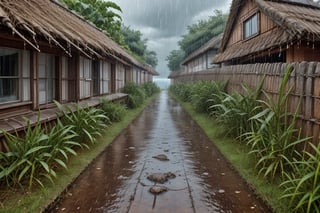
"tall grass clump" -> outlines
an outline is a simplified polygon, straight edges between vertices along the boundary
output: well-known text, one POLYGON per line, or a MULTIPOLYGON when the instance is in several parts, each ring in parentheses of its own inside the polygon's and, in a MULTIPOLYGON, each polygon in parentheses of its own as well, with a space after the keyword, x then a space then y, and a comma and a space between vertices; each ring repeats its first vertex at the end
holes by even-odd
POLYGON ((290 202, 290 206, 293 212, 306 213, 320 212, 320 144, 316 146, 315 144, 309 143, 309 147, 311 147, 311 151, 308 151, 305 149, 299 158, 294 159, 293 163, 294 167, 293 171, 287 173, 287 178, 281 185, 284 189, 284 193, 282 198, 289 198, 290 202))
POLYGON ((83 107, 78 104, 74 104, 71 106, 64 105, 64 106, 57 102, 55 102, 60 111, 61 115, 63 116, 61 120, 63 125, 68 126, 73 126, 72 130, 77 134, 74 140, 83 146, 89 148, 88 142, 94 143, 97 137, 102 135, 100 134, 105 130, 107 126, 106 121, 110 119, 106 116, 102 110, 97 108, 91 107, 83 107))
POLYGON ((251 147, 251 153, 257 157, 257 162, 256 166, 259 170, 259 174, 272 179, 279 176, 279 177, 284 178, 285 172, 293 169, 292 163, 295 156, 297 145, 307 140, 307 138, 301 139, 300 136, 300 131, 295 128, 296 120, 298 113, 299 106, 298 104, 296 112, 292 114, 287 111, 288 107, 288 100, 292 87, 287 91, 285 91, 287 83, 293 70, 293 66, 289 66, 286 71, 279 88, 278 97, 276 101, 275 101, 266 94, 267 101, 261 101, 263 110, 259 113, 250 118, 250 122, 256 122, 260 128, 254 129, 244 135, 246 137, 248 145, 251 147))
POLYGON ((146 95, 144 89, 140 86, 132 82, 128 83, 127 83, 122 90, 122 92, 128 94, 127 105, 128 108, 133 109, 138 107, 142 105, 144 102, 146 98, 146 95))
POLYGON ((160 92, 160 88, 153 82, 149 81, 151 82, 147 82, 142 85, 143 88, 147 97, 150 97, 155 94, 160 92))
POLYGON ((118 122, 122 120, 126 113, 126 107, 123 105, 119 103, 114 103, 110 101, 105 98, 104 97, 101 101, 101 106, 100 104, 101 109, 106 117, 108 118, 110 122, 118 122))
POLYGON ((191 102, 194 108, 197 112, 204 113, 208 113, 210 107, 214 99, 215 100, 220 99, 221 92, 225 92, 226 84, 226 82, 206 81, 200 81, 202 82, 195 83, 191 91, 191 102))
POLYGON ((31 125, 30 120, 26 119, 27 125, 22 138, 17 133, 13 134, 3 131, 0 133, 4 134, 8 150, 5 152, 0 152, 0 182, 5 184, 8 187, 12 187, 28 185, 30 189, 34 184, 38 184, 43 187, 43 180, 48 179, 53 182, 52 177, 56 177, 55 169, 58 167, 66 168, 67 167, 65 162, 68 160, 68 154, 76 154, 72 147, 80 145, 73 140, 77 135, 72 131, 70 126, 63 126, 58 120, 58 124, 49 131, 42 127, 39 121, 33 126, 31 125))
POLYGON ((195 85, 191 83, 178 83, 176 84, 170 85, 169 90, 171 92, 177 96, 180 99, 184 102, 191 102, 192 96, 192 87, 195 85))
POLYGON ((263 78, 262 80, 257 88, 253 90, 243 85, 242 86, 245 95, 238 93, 231 94, 224 93, 216 100, 209 99, 209 103, 215 103, 209 107, 210 115, 216 117, 217 121, 221 123, 225 126, 227 130, 227 134, 234 137, 238 137, 241 141, 244 134, 252 130, 257 130, 257 125, 255 121, 250 119, 253 116, 257 114, 262 111, 260 100, 259 98, 262 92, 263 78))

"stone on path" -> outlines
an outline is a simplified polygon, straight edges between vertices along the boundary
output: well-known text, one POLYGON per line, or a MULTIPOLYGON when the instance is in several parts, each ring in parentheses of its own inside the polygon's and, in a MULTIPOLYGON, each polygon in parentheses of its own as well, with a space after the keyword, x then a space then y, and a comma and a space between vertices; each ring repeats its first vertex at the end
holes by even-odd
POLYGON ((168 157, 167 156, 163 154, 160 154, 152 157, 154 158, 161 161, 169 161, 168 157))
POLYGON ((164 183, 168 181, 168 179, 172 179, 176 177, 176 175, 170 172, 166 173, 154 173, 150 175, 147 177, 148 179, 149 180, 156 183, 164 183))
POLYGON ((153 194, 157 195, 162 193, 168 191, 168 188, 163 186, 154 186, 150 188, 149 191, 150 192, 153 194))

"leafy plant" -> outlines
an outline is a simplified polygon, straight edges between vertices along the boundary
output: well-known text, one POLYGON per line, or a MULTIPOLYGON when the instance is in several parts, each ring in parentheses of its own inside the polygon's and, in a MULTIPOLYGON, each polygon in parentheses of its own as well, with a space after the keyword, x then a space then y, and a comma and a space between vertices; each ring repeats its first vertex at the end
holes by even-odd
POLYGON ((226 83, 224 82, 206 81, 203 81, 196 83, 192 88, 191 103, 197 112, 203 112, 207 113, 212 103, 212 100, 219 96, 222 92, 224 92, 226 87, 226 83))
POLYGON ((23 181, 27 179, 30 188, 35 181, 42 185, 40 178, 40 176, 44 176, 50 179, 50 175, 55 177, 55 172, 49 168, 48 161, 51 157, 49 150, 50 146, 45 144, 45 140, 48 138, 41 129, 40 123, 33 128, 32 127, 29 120, 27 120, 27 127, 25 131, 25 136, 23 139, 16 134, 11 134, 7 132, 1 132, 4 134, 9 150, 8 152, 0 152, 0 157, 1 165, 0 180, 6 179, 5 180, 8 186, 12 186, 21 185, 23 181))
POLYGON ((192 89, 193 85, 192 83, 178 83, 170 86, 169 90, 183 101, 186 102, 191 102, 192 93, 192 89))
POLYGON ((211 111, 210 114, 216 117, 218 121, 225 125, 228 130, 227 133, 233 136, 238 137, 241 141, 243 134, 244 134, 252 130, 257 130, 257 122, 249 118, 259 113, 262 109, 259 99, 262 89, 263 79, 255 90, 250 89, 244 85, 242 85, 243 90, 245 95, 239 93, 235 93, 231 95, 225 93, 222 95, 218 96, 218 100, 215 100, 210 99, 209 103, 213 102, 217 104, 210 105, 209 110, 211 111), (222 101, 219 100, 221 97, 225 97, 222 101))
POLYGON ((76 133, 74 140, 82 146, 89 148, 87 144, 89 142, 94 143, 97 136, 101 136, 101 132, 103 132, 107 126, 104 121, 109 120, 104 114, 102 110, 97 108, 91 107, 83 107, 78 104, 74 104, 71 106, 64 105, 64 106, 57 102, 55 103, 59 109, 63 116, 61 120, 63 125, 68 126, 72 126, 72 130, 76 133))
POLYGON ((256 166, 259 170, 259 174, 262 174, 273 179, 278 175, 284 177, 285 172, 292 169, 292 160, 295 154, 296 146, 308 139, 300 139, 300 131, 294 128, 299 108, 298 104, 296 112, 292 115, 287 110, 288 100, 291 90, 291 88, 285 93, 286 85, 293 70, 293 66, 289 66, 286 71, 279 88, 278 99, 275 101, 266 94, 268 101, 260 101, 263 105, 264 110, 250 118, 250 122, 256 122, 259 126, 258 130, 254 129, 242 136, 246 138, 248 145, 252 148, 250 153, 255 154, 258 159, 256 166))
POLYGON ((138 107, 142 105, 145 100, 146 96, 144 89, 140 86, 134 83, 130 82, 131 83, 126 84, 122 90, 122 92, 128 94, 127 107, 133 109, 138 107))
POLYGON ((160 88, 153 82, 147 82, 142 85, 142 86, 144 90, 147 97, 150 97, 155 94, 160 92, 160 88))
POLYGON ((300 160, 296 160, 293 162, 294 168, 295 168, 293 172, 287 173, 287 179, 280 186, 285 188, 283 198, 290 198, 290 205, 294 212, 303 212, 305 213, 320 212, 320 145, 316 146, 310 142, 311 152, 304 150, 303 155, 300 155, 300 160))
POLYGON ((104 113, 104 115, 108 118, 110 122, 118 122, 122 120, 126 112, 126 109, 124 105, 116 103, 114 103, 106 99, 102 99, 101 102, 101 108, 104 113))

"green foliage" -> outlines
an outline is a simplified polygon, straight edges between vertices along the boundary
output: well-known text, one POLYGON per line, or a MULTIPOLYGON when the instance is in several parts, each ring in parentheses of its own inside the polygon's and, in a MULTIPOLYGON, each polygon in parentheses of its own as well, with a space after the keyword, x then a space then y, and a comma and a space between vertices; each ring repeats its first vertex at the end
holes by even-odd
POLYGON ((125 115, 126 111, 126 109, 124 105, 118 103, 114 103, 104 98, 104 99, 101 100, 101 108, 104 113, 105 116, 109 118, 110 122, 118 122, 122 120, 125 115))
POLYGON ((254 90, 252 90, 247 87, 243 85, 242 87, 244 91, 245 95, 239 93, 235 93, 231 95, 226 93, 217 97, 224 97, 221 101, 217 100, 212 102, 216 103, 209 107, 211 115, 217 118, 217 120, 226 126, 228 130, 227 133, 228 134, 235 137, 238 137, 241 141, 244 134, 252 130, 257 130, 258 126, 256 122, 250 119, 252 117, 257 114, 261 112, 262 108, 259 99, 262 89, 263 81, 261 81, 259 86, 254 90))
POLYGON ((131 83, 126 84, 124 88, 123 87, 122 92, 128 94, 127 105, 128 108, 133 109, 138 107, 142 105, 145 100, 146 96, 144 89, 140 86, 134 83, 130 82, 131 83))
POLYGON ((77 135, 74 140, 83 146, 88 147, 87 142, 94 143, 97 136, 101 136, 101 134, 107 126, 105 121, 110 119, 104 115, 102 110, 97 108, 91 107, 83 107, 78 104, 74 104, 71 106, 64 105, 63 107, 59 102, 55 102, 55 103, 59 109, 63 116, 62 121, 63 125, 68 126, 72 126, 72 129, 77 135))
POLYGON ((192 94, 192 90, 193 84, 191 83, 175 83, 177 84, 170 85, 169 90, 171 92, 174 94, 184 102, 191 102, 192 94))
POLYGON ((156 67, 158 64, 158 60, 157 55, 155 51, 151 51, 147 49, 145 52, 143 57, 145 62, 153 67, 156 67))
POLYGON ((180 71, 180 65, 183 60, 185 57, 185 53, 184 51, 179 49, 180 50, 172 50, 168 56, 167 55, 166 61, 168 61, 167 67, 168 66, 170 70, 171 71, 180 71))
POLYGON ((110 1, 98 0, 59 0, 66 4, 69 9, 74 11, 88 20, 107 34, 116 42, 121 45, 125 45, 123 36, 121 32, 121 24, 122 20, 118 12, 122 12, 120 7, 115 3, 110 1))
POLYGON ((212 38, 222 33, 225 27, 227 21, 228 15, 222 13, 222 11, 216 10, 215 9, 215 14, 212 16, 207 20, 201 20, 197 23, 190 26, 188 26, 188 34, 184 35, 182 40, 179 43, 180 48, 188 55, 195 51, 212 38))
POLYGON ((286 172, 287 178, 281 185, 285 190, 282 198, 290 198, 290 206, 294 212, 301 212, 305 213, 320 212, 320 145, 316 146, 310 142, 311 151, 304 150, 303 154, 299 158, 295 158, 293 162, 294 168, 293 172, 286 172))
POLYGON ((142 85, 142 86, 144 90, 147 97, 150 97, 155 94, 160 92, 160 88, 153 82, 147 82, 142 85))
POLYGON ((159 92, 161 90, 160 89, 155 83, 151 82, 147 82, 142 85, 138 85, 132 82, 131 82, 127 84, 126 84, 124 88, 123 87, 122 92, 128 94, 127 105, 128 108, 133 109, 138 107, 142 105, 147 97, 149 97, 159 92))
POLYGON ((195 24, 188 26, 188 33, 182 37, 182 39, 178 42, 180 49, 171 51, 169 55, 168 55, 166 59, 168 62, 168 66, 171 71, 179 71, 181 62, 189 55, 193 52, 198 49, 211 39, 216 36, 217 36, 223 32, 227 21, 228 15, 224 14, 220 11, 216 10, 214 15, 207 20, 202 20, 195 24))
POLYGON ((258 123, 259 127, 258 129, 253 129, 249 132, 244 134, 247 139, 248 144, 252 149, 251 153, 255 154, 258 160, 256 167, 259 168, 259 173, 264 175, 266 177, 273 179, 279 175, 283 178, 286 171, 292 170, 292 163, 297 145, 307 140, 307 139, 300 139, 300 132, 295 128, 297 113, 299 106, 297 106, 297 110, 293 116, 287 111, 288 105, 288 99, 291 89, 285 93, 286 86, 292 71, 293 71, 293 67, 289 66, 286 71, 279 88, 278 98, 276 102, 266 94, 264 95, 268 98, 268 102, 262 101, 264 110, 249 119, 252 121, 258 123))
POLYGON ((51 129, 46 131, 41 125, 39 120, 34 127, 31 125, 30 120, 27 120, 27 126, 24 132, 24 136, 20 137, 16 134, 11 134, 7 132, 1 132, 4 134, 8 147, 8 152, 0 152, 0 180, 5 182, 7 187, 13 187, 17 185, 23 186, 27 180, 30 189, 36 182, 43 187, 43 178, 48 178, 51 182, 53 177, 57 176, 54 168, 58 166, 65 168, 67 167, 65 163, 68 159, 67 153, 76 154, 72 147, 80 145, 73 141, 75 134, 71 129, 71 126, 63 126, 59 120, 56 126, 51 129))
POLYGON ((225 82, 206 81, 202 81, 197 83, 192 87, 191 102, 193 106, 197 112, 203 112, 208 113, 211 105, 211 100, 215 99, 218 95, 225 91, 226 86, 225 82))
POLYGON ((121 31, 124 37, 124 41, 125 43, 128 47, 131 52, 135 55, 137 59, 147 63, 154 67, 156 67, 158 62, 157 55, 154 51, 151 51, 147 49, 147 39, 143 39, 142 37, 142 33, 138 30, 131 29, 130 27, 122 25, 124 26, 121 27, 121 31))

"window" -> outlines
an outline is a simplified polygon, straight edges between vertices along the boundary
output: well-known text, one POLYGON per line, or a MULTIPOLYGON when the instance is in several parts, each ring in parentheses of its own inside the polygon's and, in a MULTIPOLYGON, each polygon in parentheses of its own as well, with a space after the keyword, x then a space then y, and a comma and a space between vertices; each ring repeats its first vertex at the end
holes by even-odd
POLYGON ((100 61, 95 60, 94 62, 93 60, 93 68, 92 72, 93 82, 93 95, 96 96, 100 94, 100 75, 101 77, 100 68, 100 61))
POLYGON ((15 101, 30 101, 30 55, 28 51, 21 50, 9 48, 0 48, 0 104, 15 101))
POLYGON ((213 64, 211 63, 213 59, 216 55, 217 54, 217 50, 215 49, 210 50, 208 51, 206 56, 207 56, 206 60, 207 64, 206 63, 206 68, 209 69, 216 67, 217 67, 217 64, 213 64))
POLYGON ((111 64, 107 62, 102 62, 102 67, 100 75, 100 90, 101 94, 105 94, 110 92, 110 86, 111 86, 109 82, 111 77, 111 64))
POLYGON ((62 83, 61 81, 62 87, 62 98, 61 96, 62 101, 68 101, 69 97, 68 80, 68 58, 66 57, 62 57, 62 77, 61 75, 62 83))
POLYGON ((258 13, 256 13, 245 21, 243 27, 243 31, 244 39, 247 39, 257 34, 258 34, 259 29, 258 24, 258 13))
POLYGON ((47 104, 53 102, 56 98, 57 93, 56 90, 56 83, 57 79, 56 75, 55 56, 53 55, 48 54, 44 53, 39 53, 38 62, 39 87, 39 104, 47 104))
POLYGON ((118 92, 124 87, 125 81, 125 69, 123 65, 121 64, 120 63, 117 67, 116 76, 116 91, 118 92))
POLYGON ((91 60, 83 57, 80 57, 80 98, 87 98, 91 96, 91 92, 92 72, 92 65, 91 60))

